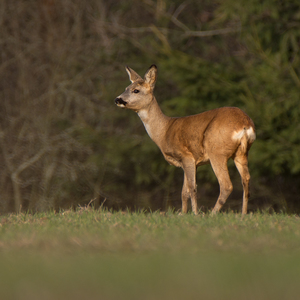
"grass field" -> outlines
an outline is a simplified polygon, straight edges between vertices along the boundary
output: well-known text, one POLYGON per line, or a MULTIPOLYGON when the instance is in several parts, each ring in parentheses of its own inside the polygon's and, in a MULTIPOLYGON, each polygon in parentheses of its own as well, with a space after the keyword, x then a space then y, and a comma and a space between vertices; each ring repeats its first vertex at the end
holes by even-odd
POLYGON ((160 213, 113 213, 88 209, 56 213, 6 215, 0 217, 0 299, 156 299, 298 299, 300 292, 299 276, 300 272, 300 217, 291 215, 255 213, 243 217, 239 214, 229 213, 222 213, 216 216, 206 215, 195 216, 191 214, 181 216, 174 212, 160 213))

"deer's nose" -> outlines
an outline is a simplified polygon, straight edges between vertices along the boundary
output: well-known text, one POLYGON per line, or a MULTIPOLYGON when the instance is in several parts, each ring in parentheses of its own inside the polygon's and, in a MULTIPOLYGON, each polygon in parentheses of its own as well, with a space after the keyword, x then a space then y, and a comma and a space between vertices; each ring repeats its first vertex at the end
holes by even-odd
POLYGON ((121 98, 119 97, 115 99, 115 104, 121 106, 126 106, 127 102, 126 102, 121 98))

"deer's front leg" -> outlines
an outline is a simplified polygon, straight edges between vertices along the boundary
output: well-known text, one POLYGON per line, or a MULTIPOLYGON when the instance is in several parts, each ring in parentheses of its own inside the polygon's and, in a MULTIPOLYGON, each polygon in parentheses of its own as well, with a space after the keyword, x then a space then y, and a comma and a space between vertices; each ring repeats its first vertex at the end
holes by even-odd
POLYGON ((182 213, 187 213, 188 205, 188 201, 190 197, 189 192, 188 186, 187 183, 187 178, 185 172, 184 175, 184 181, 182 191, 182 213))
POLYGON ((188 199, 190 198, 191 200, 192 210, 195 215, 199 214, 198 213, 197 202, 197 196, 196 175, 196 169, 195 162, 193 158, 185 158, 183 161, 184 178, 184 182, 182 192, 182 213, 186 213, 187 211, 187 207, 188 199))

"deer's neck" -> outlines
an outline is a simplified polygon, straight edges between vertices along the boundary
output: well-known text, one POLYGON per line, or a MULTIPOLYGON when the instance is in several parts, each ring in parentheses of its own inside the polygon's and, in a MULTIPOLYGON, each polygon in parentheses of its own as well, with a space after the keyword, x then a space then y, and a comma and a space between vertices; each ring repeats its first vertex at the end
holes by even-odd
POLYGON ((143 123, 148 134, 153 141, 160 147, 163 140, 168 127, 169 122, 171 118, 164 115, 159 106, 154 96, 153 99, 147 108, 141 109, 143 110, 138 111, 138 114, 143 123))

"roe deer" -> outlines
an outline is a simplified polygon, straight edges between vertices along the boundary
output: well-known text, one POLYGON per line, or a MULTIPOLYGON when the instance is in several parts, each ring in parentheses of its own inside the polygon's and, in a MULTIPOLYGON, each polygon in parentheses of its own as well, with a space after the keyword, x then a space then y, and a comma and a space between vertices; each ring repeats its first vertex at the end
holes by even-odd
POLYGON ((197 166, 210 163, 218 180, 220 188, 220 194, 212 212, 217 213, 224 204, 232 191, 233 187, 229 176, 227 164, 228 159, 232 158, 241 176, 243 188, 243 199, 242 214, 246 214, 249 195, 249 185, 250 175, 248 169, 248 152, 256 137, 254 123, 243 111, 235 107, 225 107, 215 109, 198 114, 184 117, 169 117, 164 115, 159 106, 153 93, 157 75, 157 68, 154 64, 148 69, 143 80, 132 68, 126 67, 131 83, 120 96, 115 99, 115 103, 120 107, 136 111, 142 121, 149 136, 159 147, 167 162, 184 170, 184 181, 182 191, 182 213, 187 213, 188 199, 191 199, 193 214, 198 214, 197 203, 196 170, 197 166))

